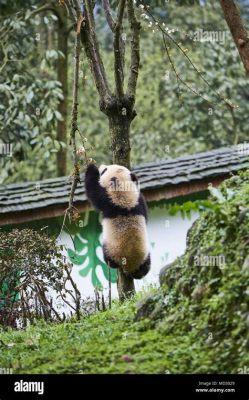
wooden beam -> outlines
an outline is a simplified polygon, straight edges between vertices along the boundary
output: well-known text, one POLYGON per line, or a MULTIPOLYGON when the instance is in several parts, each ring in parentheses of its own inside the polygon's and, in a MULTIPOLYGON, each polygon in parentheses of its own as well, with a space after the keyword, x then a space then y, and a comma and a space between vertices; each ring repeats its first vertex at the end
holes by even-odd
MULTIPOLYGON (((10 213, 0 214, 0 226, 16 224, 20 224, 33 221, 52 218, 63 216, 65 211, 68 207, 68 203, 60 205, 55 205, 46 207, 23 211, 10 213)), ((75 202, 74 205, 79 211, 81 213, 85 212, 91 209, 89 203, 85 201, 86 202, 75 202)))
POLYGON ((222 177, 215 178, 199 181, 201 182, 190 183, 192 184, 186 183, 175 186, 166 187, 162 189, 148 190, 143 191, 143 193, 147 202, 158 201, 165 199, 171 199, 199 192, 204 191, 208 189, 208 185, 211 184, 216 187, 222 183, 225 179, 229 178, 229 174, 222 177))

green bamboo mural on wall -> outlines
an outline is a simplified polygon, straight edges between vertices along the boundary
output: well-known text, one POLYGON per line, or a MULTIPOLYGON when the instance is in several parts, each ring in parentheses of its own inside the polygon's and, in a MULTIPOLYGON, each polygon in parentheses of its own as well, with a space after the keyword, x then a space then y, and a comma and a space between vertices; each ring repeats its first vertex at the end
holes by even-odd
MULTIPOLYGON (((80 266, 84 265, 84 267, 79 270, 79 274, 83 277, 85 277, 89 274, 91 274, 91 281, 94 287, 100 289, 103 287, 97 275, 97 268, 99 265, 102 269, 105 278, 108 282, 108 266, 98 257, 97 252, 97 248, 101 246, 100 240, 100 236, 102 231, 102 227, 99 221, 99 216, 96 212, 90 211, 88 217, 88 222, 85 226, 80 229, 80 232, 73 236, 74 245, 74 249, 67 248, 68 256, 71 262, 76 265, 80 266)), ((113 284, 117 281, 117 270, 110 268, 110 279, 113 284)))

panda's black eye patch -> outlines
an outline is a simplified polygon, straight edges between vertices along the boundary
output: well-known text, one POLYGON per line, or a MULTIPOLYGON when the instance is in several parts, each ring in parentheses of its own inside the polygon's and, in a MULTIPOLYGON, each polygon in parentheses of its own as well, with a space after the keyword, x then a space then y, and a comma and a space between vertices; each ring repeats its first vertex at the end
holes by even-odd
POLYGON ((130 174, 131 178, 132 181, 137 183, 138 181, 137 176, 133 173, 130 174))
POLYGON ((105 168, 101 173, 101 177, 107 170, 107 168, 105 168))

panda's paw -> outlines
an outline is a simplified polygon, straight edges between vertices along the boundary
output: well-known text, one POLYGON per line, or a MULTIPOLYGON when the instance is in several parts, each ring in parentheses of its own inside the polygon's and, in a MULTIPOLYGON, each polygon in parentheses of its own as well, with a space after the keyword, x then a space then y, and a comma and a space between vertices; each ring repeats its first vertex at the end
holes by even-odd
POLYGON ((129 274, 129 276, 133 278, 134 279, 141 279, 145 276, 146 276, 150 269, 151 260, 150 259, 150 254, 149 254, 144 262, 139 268, 139 269, 129 274))
POLYGON ((97 164, 91 163, 89 164, 88 165, 86 171, 86 177, 98 177, 99 175, 99 171, 96 165, 97 164))

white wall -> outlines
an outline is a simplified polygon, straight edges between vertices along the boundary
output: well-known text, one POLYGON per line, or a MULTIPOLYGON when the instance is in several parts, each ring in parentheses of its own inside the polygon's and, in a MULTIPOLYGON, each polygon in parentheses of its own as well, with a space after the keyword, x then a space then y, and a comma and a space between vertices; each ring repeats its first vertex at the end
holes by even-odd
MULTIPOLYGON (((186 247, 186 235, 189 228, 198 217, 198 213, 191 213, 191 219, 183 219, 180 213, 174 216, 169 216, 165 208, 162 209, 158 207, 156 208, 150 209, 149 214, 148 231, 151 253, 151 270, 148 275, 144 278, 142 283, 159 283, 159 275, 161 268, 175 260, 179 256, 183 254, 186 247)), ((138 280, 137 282, 138 288, 142 286, 138 280)))
MULTIPOLYGON (((164 208, 155 207, 149 210, 148 235, 150 244, 152 265, 149 273, 144 279, 135 281, 135 285, 137 290, 141 289, 144 284, 159 284, 159 273, 161 268, 167 264, 175 260, 176 257, 183 254, 186 246, 186 235, 189 228, 199 215, 196 213, 191 213, 191 219, 183 219, 179 213, 175 216, 169 216, 164 208)), ((91 281, 90 273, 85 277, 80 276, 79 272, 82 266, 74 265, 73 272, 73 277, 77 285, 81 292, 83 297, 94 296, 94 288, 91 281)), ((69 235, 64 231, 58 239, 59 244, 63 244, 65 247, 64 253, 67 257, 67 248, 73 248, 73 242, 69 235)), ((107 295, 108 283, 104 276, 101 266, 98 266, 96 270, 97 275, 102 284, 105 295, 107 295)), ((100 259, 103 260, 102 249, 100 245, 97 249, 97 253, 100 259)), ((116 284, 112 284, 112 296, 115 297, 117 296, 116 284)), ((87 250, 85 247, 80 254, 84 254, 87 250)), ((101 235, 99 240, 102 242, 101 235)))

